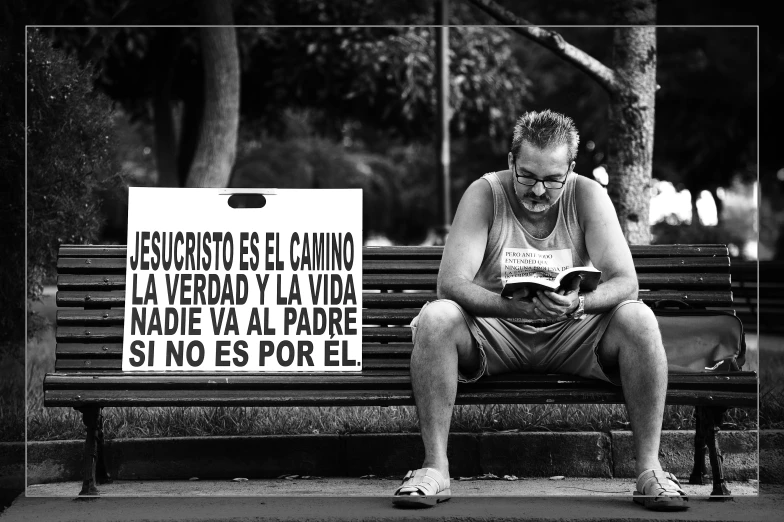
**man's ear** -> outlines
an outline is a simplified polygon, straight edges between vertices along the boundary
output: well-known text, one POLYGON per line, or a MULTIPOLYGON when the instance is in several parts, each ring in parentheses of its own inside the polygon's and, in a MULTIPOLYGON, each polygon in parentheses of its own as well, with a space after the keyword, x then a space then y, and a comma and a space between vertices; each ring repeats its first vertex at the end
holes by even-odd
POLYGON ((507 159, 508 161, 508 166, 509 170, 512 170, 512 166, 514 161, 514 157, 511 151, 510 153, 509 151, 507 159))

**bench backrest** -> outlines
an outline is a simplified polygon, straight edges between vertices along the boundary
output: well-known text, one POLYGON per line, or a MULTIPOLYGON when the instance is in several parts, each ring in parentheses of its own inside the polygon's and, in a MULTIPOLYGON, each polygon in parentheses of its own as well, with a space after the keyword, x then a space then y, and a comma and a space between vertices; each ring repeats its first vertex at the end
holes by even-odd
MULTIPOLYGON (((121 371, 121 365, 125 288, 126 246, 98 246, 64 245, 59 250, 58 265, 56 372, 103 373, 121 371)), ((436 298, 436 280, 443 247, 363 247, 363 374, 382 373, 407 374, 412 345, 409 324, 423 304, 436 298)), ((730 275, 730 261, 726 245, 653 245, 631 247, 640 287, 640 299, 649 304, 677 300, 698 308, 731 309, 733 304, 730 275)))

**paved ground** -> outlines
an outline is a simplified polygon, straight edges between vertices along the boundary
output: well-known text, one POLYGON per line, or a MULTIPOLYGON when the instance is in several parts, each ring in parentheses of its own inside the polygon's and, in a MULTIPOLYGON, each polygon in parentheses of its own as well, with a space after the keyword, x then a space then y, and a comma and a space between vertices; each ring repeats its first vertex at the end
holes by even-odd
POLYGON ((764 486, 758 495, 754 482, 729 484, 736 494, 732 502, 716 502, 707 500, 708 486, 685 486, 691 496, 691 507, 687 512, 653 513, 633 503, 630 496, 632 485, 629 479, 525 479, 517 481, 484 480, 454 482, 453 499, 430 509, 413 511, 393 508, 388 496, 398 481, 390 479, 332 479, 288 480, 147 482, 125 481, 102 486, 104 498, 76 499, 74 494, 81 485, 73 482, 29 487, 28 495, 66 495, 61 497, 20 496, 8 510, 0 516, 0 521, 98 521, 102 522, 144 520, 210 521, 214 520, 245 521, 255 520, 300 521, 365 520, 369 521, 406 520, 501 521, 509 520, 592 521, 688 520, 693 521, 761 521, 781 520, 780 514, 784 512, 784 486, 764 486), (128 498, 133 495, 144 495, 140 498, 128 498))
MULTIPOLYGON (((389 495, 399 484, 401 478, 343 478, 332 477, 309 479, 275 479, 267 480, 259 479, 231 481, 226 480, 142 481, 123 480, 98 486, 102 496, 195 496, 287 496, 291 495, 312 496, 361 496, 372 497, 389 495)), ((635 487, 633 479, 579 478, 565 478, 560 480, 523 478, 518 480, 452 480, 452 494, 459 496, 630 496, 635 487)), ((81 488, 81 482, 60 482, 27 486, 27 497, 61 497, 74 498, 81 488)), ((759 493, 756 481, 729 483, 729 488, 735 496, 755 496, 759 493)), ((709 497, 712 487, 683 484, 684 491, 696 497, 709 497)))

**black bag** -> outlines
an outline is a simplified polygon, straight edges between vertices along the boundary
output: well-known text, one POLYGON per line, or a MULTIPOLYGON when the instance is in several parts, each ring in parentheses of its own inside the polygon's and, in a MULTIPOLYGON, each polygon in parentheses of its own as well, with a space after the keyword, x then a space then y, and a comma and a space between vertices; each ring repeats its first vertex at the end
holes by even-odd
MULTIPOLYGON (((672 301, 661 301, 654 304, 653 310, 659 324, 670 372, 679 373, 683 372, 740 371, 745 361, 746 345, 742 322, 732 311, 695 309, 691 308, 681 309, 666 308, 672 301)), ((674 304, 689 307, 686 303, 677 300, 674 304)))

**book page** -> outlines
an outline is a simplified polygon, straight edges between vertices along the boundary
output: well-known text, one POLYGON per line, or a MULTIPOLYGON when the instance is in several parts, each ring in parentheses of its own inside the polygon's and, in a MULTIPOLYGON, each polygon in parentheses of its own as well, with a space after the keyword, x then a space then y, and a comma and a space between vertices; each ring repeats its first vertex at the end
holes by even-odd
POLYGON ((527 248, 504 248, 501 258, 501 276, 504 282, 513 277, 530 277, 547 279, 552 281, 562 271, 573 267, 572 253, 571 249, 550 250, 544 251, 527 248))

